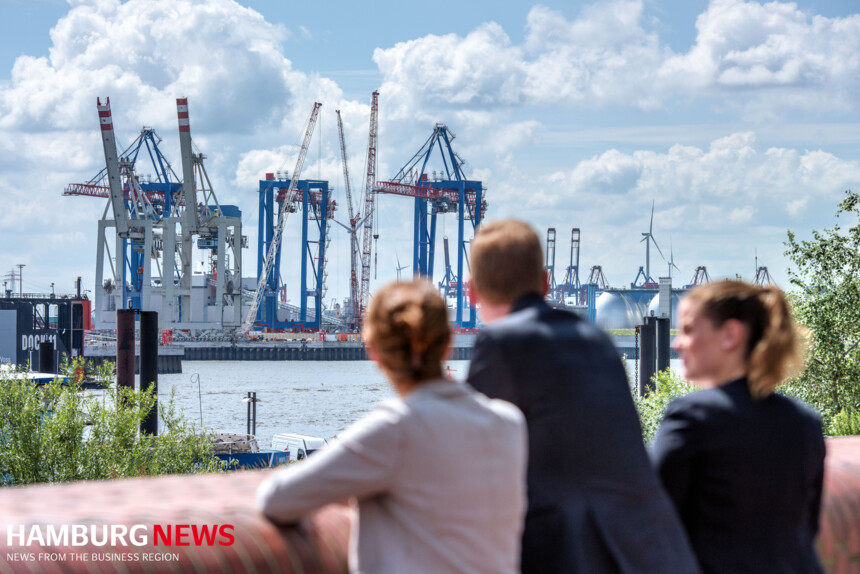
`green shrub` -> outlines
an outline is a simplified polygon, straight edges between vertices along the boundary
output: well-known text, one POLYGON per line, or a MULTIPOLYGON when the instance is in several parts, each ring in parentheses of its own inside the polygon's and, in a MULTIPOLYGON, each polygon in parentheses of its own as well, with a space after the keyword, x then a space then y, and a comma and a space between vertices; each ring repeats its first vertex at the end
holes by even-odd
MULTIPOLYGON (((157 400, 152 387, 144 391, 111 387, 95 394, 83 390, 77 380, 63 385, 59 379, 41 387, 25 379, 17 379, 7 374, 0 374, 0 486, 178 473, 210 472, 223 469, 224 464, 212 454, 213 437, 196 430, 175 412, 173 397, 158 407, 163 429, 158 436, 140 435, 140 425, 157 400)), ((112 363, 94 369, 106 382, 111 381, 112 363)))
POLYGON ((666 369, 655 374, 652 381, 656 387, 648 391, 644 398, 634 394, 634 400, 639 416, 642 429, 643 439, 646 443, 652 440, 663 417, 667 406, 673 399, 687 394, 697 389, 684 381, 680 376, 670 369, 666 369))
POLYGON ((860 435, 860 410, 852 408, 845 408, 833 417, 829 426, 826 430, 827 434, 831 436, 845 436, 860 435))

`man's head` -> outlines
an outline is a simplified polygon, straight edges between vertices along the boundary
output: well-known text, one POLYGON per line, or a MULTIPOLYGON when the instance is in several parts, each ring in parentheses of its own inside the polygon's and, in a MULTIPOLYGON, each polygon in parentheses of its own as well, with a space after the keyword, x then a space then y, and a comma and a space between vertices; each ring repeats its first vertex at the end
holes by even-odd
POLYGON ((504 219, 483 224, 471 244, 471 281, 472 293, 482 305, 511 305, 524 296, 531 294, 543 296, 547 291, 547 278, 544 266, 542 247, 538 235, 527 223, 513 219, 504 219))

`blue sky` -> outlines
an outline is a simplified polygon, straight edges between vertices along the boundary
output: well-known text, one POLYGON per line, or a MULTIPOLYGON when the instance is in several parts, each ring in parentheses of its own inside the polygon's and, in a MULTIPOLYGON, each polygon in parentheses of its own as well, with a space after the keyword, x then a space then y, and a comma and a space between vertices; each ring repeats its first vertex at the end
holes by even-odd
MULTIPOLYGON (((246 277, 256 265, 256 182, 264 172, 294 164, 296 148, 314 99, 325 104, 304 175, 327 179, 343 193, 333 110, 344 113, 354 190, 361 185, 370 91, 380 88, 380 178, 392 176, 442 121, 457 134, 456 149, 468 161, 466 174, 488 187, 489 217, 518 216, 529 220, 543 236, 550 225, 559 230, 558 267, 566 265, 570 227, 582 228, 582 268, 601 265, 614 287, 631 282, 645 257, 641 237, 655 201, 654 235, 666 253, 671 242, 683 284, 704 264, 714 276, 753 276, 755 253, 784 287, 788 263, 781 254, 787 228, 807 238, 812 229, 830 226, 843 189, 859 189, 860 11, 854 2, 798 2, 617 0, 609 2, 286 3, 277 1, 107 0, 0 0, 0 192, 7 201, 1 215, 0 275, 25 262, 25 290, 41 291, 53 282, 69 291, 75 275, 94 283, 96 223, 104 207, 99 200, 61 197, 66 183, 89 179, 103 164, 93 104, 96 97, 111 96, 119 141, 130 141, 144 124, 154 126, 178 165, 174 97, 188 96, 195 144, 208 155, 207 168, 221 202, 240 205, 252 247, 244 253, 246 277)), ((395 278, 395 251, 403 262, 411 251, 411 205, 397 197, 380 200, 380 281, 395 278)), ((334 230, 329 257, 329 299, 347 297, 348 242, 334 230)), ((288 248, 297 250, 298 220, 286 229, 288 248)), ((281 273, 295 286, 298 266, 286 262, 281 273)), ((456 222, 442 220, 439 234, 455 235, 456 222)), ((653 276, 666 267, 652 252, 653 276)))

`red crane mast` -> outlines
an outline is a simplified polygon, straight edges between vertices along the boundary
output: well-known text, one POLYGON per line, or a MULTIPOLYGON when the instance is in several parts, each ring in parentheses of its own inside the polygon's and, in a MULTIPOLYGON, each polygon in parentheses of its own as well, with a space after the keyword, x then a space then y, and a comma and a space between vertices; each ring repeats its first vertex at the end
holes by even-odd
POLYGON ((369 129, 369 136, 367 154, 367 170, 365 184, 364 228, 362 241, 361 264, 362 268, 361 277, 360 306, 359 304, 360 316, 363 320, 369 299, 370 265, 373 235, 373 225, 375 205, 374 187, 376 178, 377 160, 378 92, 373 91, 372 96, 369 129))

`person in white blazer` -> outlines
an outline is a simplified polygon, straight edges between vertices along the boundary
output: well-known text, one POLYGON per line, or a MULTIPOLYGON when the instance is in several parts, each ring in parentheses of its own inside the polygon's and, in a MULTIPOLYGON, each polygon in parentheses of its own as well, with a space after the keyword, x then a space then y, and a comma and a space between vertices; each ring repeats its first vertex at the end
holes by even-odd
POLYGON ((363 327, 368 354, 382 368, 398 396, 385 402, 342 434, 339 439, 307 460, 275 472, 258 488, 257 505, 268 518, 279 523, 293 522, 318 507, 353 496, 357 502, 350 542, 350 571, 372 573, 519 573, 520 545, 526 502, 527 435, 523 415, 511 403, 487 398, 464 383, 444 379, 442 362, 449 348, 451 337, 445 302, 428 282, 419 281, 386 285, 373 297, 363 327))

